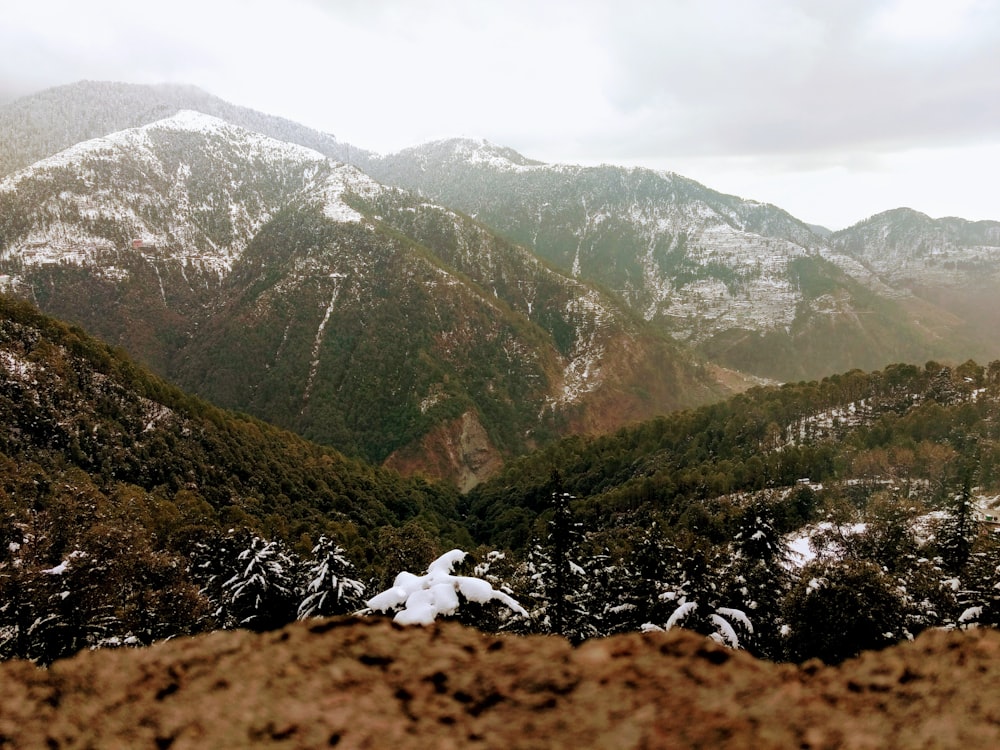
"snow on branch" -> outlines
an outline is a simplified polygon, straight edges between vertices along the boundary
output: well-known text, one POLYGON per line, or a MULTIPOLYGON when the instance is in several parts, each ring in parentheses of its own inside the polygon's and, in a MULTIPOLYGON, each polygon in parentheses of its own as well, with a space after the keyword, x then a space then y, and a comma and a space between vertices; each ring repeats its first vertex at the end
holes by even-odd
POLYGON ((466 558, 466 553, 460 550, 451 550, 432 562, 425 575, 420 576, 404 571, 398 574, 392 587, 365 602, 371 611, 388 612, 395 611, 394 621, 400 624, 430 625, 438 616, 449 616, 455 614, 460 604, 459 594, 468 601, 484 604, 494 600, 499 601, 521 616, 527 617, 528 613, 510 596, 494 589, 488 582, 478 578, 453 575, 453 566, 466 558))

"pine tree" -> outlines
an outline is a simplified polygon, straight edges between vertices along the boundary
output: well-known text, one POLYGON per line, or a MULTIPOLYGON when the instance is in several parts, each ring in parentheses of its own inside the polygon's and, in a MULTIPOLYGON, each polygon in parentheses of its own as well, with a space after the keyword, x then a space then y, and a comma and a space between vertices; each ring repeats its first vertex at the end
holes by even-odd
POLYGON ((954 494, 946 507, 946 515, 937 535, 939 553, 947 571, 959 576, 968 562, 974 542, 979 533, 979 524, 976 515, 971 486, 973 471, 970 466, 962 469, 962 485, 960 491, 954 494))
POLYGON ((280 627, 294 619, 297 596, 295 572, 298 564, 280 542, 266 540, 253 535, 248 546, 238 554, 236 560, 237 568, 232 576, 222 583, 223 604, 228 614, 227 620, 236 626, 261 631, 280 627))
POLYGON ((341 615, 360 610, 364 605, 365 586, 355 578, 357 574, 353 565, 347 558, 344 550, 324 535, 319 540, 311 552, 312 558, 305 563, 304 576, 304 597, 298 607, 297 614, 298 620, 311 617, 341 615))
POLYGON ((792 584, 786 566, 788 559, 787 549, 776 527, 773 505, 763 498, 755 498, 742 514, 732 547, 732 561, 725 573, 727 580, 725 595, 727 600, 747 615, 753 624, 753 634, 747 633, 742 643, 743 647, 756 655, 774 659, 780 657, 781 649, 779 634, 782 602, 792 584))
POLYGON ((579 642, 598 633, 585 604, 588 573, 586 564, 582 559, 583 536, 579 524, 573 520, 571 505, 574 496, 557 490, 551 494, 555 512, 548 524, 549 534, 544 542, 536 542, 529 552, 526 565, 531 584, 530 597, 537 603, 532 616, 542 632, 560 634, 575 642, 579 642))
POLYGON ((191 575, 200 586, 200 593, 209 603, 209 621, 202 624, 205 629, 246 627, 257 630, 266 630, 281 626, 295 619, 296 604, 298 600, 297 579, 298 560, 278 542, 270 542, 243 530, 233 529, 196 545, 191 575))
POLYGON ((669 630, 676 626, 690 629, 707 636, 719 643, 735 648, 740 648, 744 638, 753 634, 754 629, 750 620, 742 609, 730 606, 725 600, 724 582, 719 563, 713 550, 700 540, 688 544, 675 568, 673 581, 664 581, 660 599, 673 609, 662 628, 653 622, 645 629, 660 629, 669 630))
POLYGON ((657 523, 653 522, 644 530, 633 548, 631 556, 623 562, 621 572, 624 578, 621 594, 608 616, 610 632, 638 631, 648 623, 665 623, 673 610, 661 596, 664 592, 664 583, 670 579, 672 568, 679 555, 678 548, 666 540, 657 523))

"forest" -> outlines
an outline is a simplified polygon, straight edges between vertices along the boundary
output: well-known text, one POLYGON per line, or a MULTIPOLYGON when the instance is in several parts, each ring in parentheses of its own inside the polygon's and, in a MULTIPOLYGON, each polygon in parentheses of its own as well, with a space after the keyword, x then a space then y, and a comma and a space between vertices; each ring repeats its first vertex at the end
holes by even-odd
POLYGON ((0 656, 47 663, 85 648, 132 646, 220 628, 272 629, 298 617, 354 613, 404 571, 417 574, 452 547, 471 553, 458 572, 480 578, 524 606, 526 617, 498 603, 463 601, 454 617, 487 631, 560 633, 575 643, 619 632, 686 627, 766 659, 797 662, 815 657, 831 663, 937 628, 993 626, 1000 622, 1000 540, 994 532, 992 507, 1000 493, 1000 363, 894 365, 873 373, 854 371, 817 381, 754 389, 726 401, 661 417, 601 437, 573 437, 509 463, 498 476, 462 497, 452 488, 369 466, 243 415, 224 412, 177 390, 82 331, 45 317, 28 304, 0 298, 0 656))

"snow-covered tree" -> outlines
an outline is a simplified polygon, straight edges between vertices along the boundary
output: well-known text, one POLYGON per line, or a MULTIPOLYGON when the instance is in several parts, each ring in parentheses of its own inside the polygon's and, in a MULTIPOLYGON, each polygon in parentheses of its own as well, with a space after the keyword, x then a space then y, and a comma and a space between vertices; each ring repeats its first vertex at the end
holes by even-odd
POLYGON ((745 637, 753 634, 754 628, 747 614, 741 609, 727 605, 724 599, 724 590, 716 561, 711 550, 701 543, 692 543, 687 546, 675 569, 673 581, 663 582, 659 600, 673 609, 665 623, 645 623, 642 630, 670 630, 675 627, 683 627, 705 635, 719 643, 734 648, 740 648, 742 644, 741 636, 745 637))
POLYGON ((768 498, 759 497, 752 500, 741 516, 738 530, 733 540, 731 557, 723 572, 725 583, 723 598, 741 612, 755 624, 753 628, 743 627, 744 635, 740 645, 756 655, 777 659, 782 651, 778 633, 780 627, 781 605, 791 585, 790 575, 787 570, 788 554, 785 543, 776 528, 773 506, 768 498))
POLYGON ((356 579, 356 570, 341 547, 325 536, 321 536, 311 552, 312 558, 305 563, 304 574, 304 596, 298 607, 297 613, 298 619, 319 616, 328 616, 345 614, 359 610, 364 604, 364 585, 356 579))
POLYGON ((664 589, 663 584, 671 577, 670 572, 678 557, 678 550, 664 535, 655 520, 638 532, 631 532, 635 539, 630 546, 631 552, 619 561, 609 560, 602 565, 597 564, 595 574, 598 582, 594 589, 603 599, 602 634, 638 631, 646 623, 665 622, 673 610, 659 598, 664 589))
POLYGON ((971 486, 971 470, 963 476, 961 489, 952 495, 945 508, 945 516, 936 534, 937 548, 947 570, 952 573, 958 575, 962 572, 969 560, 974 543, 979 534, 980 524, 977 518, 971 486))
POLYGON ((576 643, 598 634, 592 614, 588 608, 589 564, 583 553, 584 536, 578 523, 573 518, 571 506, 572 495, 557 491, 552 494, 554 509, 553 517, 548 523, 548 534, 545 540, 532 544, 525 565, 530 584, 529 597, 533 600, 532 619, 540 632, 560 634, 576 643))
POLYGON ((414 624, 427 625, 433 622, 436 618, 454 616, 464 600, 483 604, 497 600, 525 618, 529 614, 508 594, 495 590, 489 582, 476 577, 453 574, 454 566, 466 558, 466 553, 456 549, 446 553, 431 563, 425 575, 417 576, 406 571, 400 572, 396 577, 393 586, 368 600, 367 607, 374 612, 395 613, 394 622, 406 625, 414 624))
POLYGON ((194 568, 202 583, 202 593, 211 603, 214 626, 225 628, 243 627, 258 630, 273 629, 294 620, 298 598, 296 574, 298 563, 280 542, 266 540, 244 532, 232 530, 227 534, 207 544, 200 544, 196 552, 197 558, 194 568))
POLYGON ((961 580, 954 579, 960 611, 957 618, 956 624, 961 627, 987 626, 1000 627, 1000 538, 994 535, 983 535, 977 542, 977 546, 970 555, 961 580))

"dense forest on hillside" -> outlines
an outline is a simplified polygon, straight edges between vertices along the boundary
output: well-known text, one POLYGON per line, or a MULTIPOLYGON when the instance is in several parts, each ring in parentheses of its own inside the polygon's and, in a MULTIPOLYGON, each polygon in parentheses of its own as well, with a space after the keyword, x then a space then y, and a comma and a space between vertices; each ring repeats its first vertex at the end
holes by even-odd
POLYGON ((456 519, 457 491, 369 466, 247 416, 225 412, 181 392, 80 330, 46 317, 27 304, 0 295, 0 615, 0 653, 48 659, 117 635, 142 641, 217 626, 225 621, 200 592, 219 571, 198 578, 197 560, 207 549, 238 567, 238 555, 255 546, 294 559, 311 555, 323 539, 336 539, 339 553, 359 562, 362 577, 380 580, 408 563, 409 550, 417 550, 416 565, 445 545, 469 545, 469 536, 456 519), (27 635, 72 612, 72 638, 59 630, 28 648, 27 635))
POLYGON ((559 630, 577 639, 624 629, 688 627, 770 658, 799 660, 815 656, 834 662, 932 628, 1000 623, 1000 537, 993 533, 1000 497, 1000 361, 983 367, 970 360, 954 368, 932 361, 923 366, 895 365, 871 374, 854 371, 819 381, 756 389, 721 403, 665 417, 595 439, 572 438, 513 463, 502 474, 464 498, 473 534, 497 546, 527 547, 527 569, 536 571, 521 583, 532 598, 545 602, 549 619, 557 601, 559 630), (553 559, 564 561, 556 585, 553 559))
POLYGON ((716 404, 668 415, 599 438, 573 437, 509 464, 501 475, 471 492, 466 500, 478 537, 517 547, 532 530, 515 519, 535 517, 554 490, 553 475, 558 472, 558 488, 579 498, 589 518, 602 518, 604 522, 639 512, 664 515, 673 526, 685 513, 698 514, 706 502, 734 493, 793 486, 801 479, 815 481, 859 479, 862 487, 885 479, 911 486, 931 484, 935 489, 926 499, 939 502, 954 483, 957 459, 976 462, 978 482, 987 490, 996 487, 999 454, 995 421, 1000 393, 1000 361, 985 368, 971 361, 954 368, 932 361, 921 367, 899 364, 871 373, 853 371, 816 381, 757 388, 716 404))
POLYGON ((140 645, 174 635, 227 627, 273 628, 297 617, 353 612, 400 571, 420 572, 446 549, 456 546, 474 553, 462 569, 521 601, 529 615, 465 600, 455 616, 485 629, 561 633, 575 642, 621 631, 685 627, 767 658, 800 660, 815 656, 831 662, 935 628, 1000 622, 1000 544, 988 525, 1000 491, 1000 363, 895 365, 871 374, 855 371, 817 381, 753 390, 724 402, 659 418, 606 436, 571 438, 510 464, 501 475, 461 498, 453 489, 366 466, 253 419, 219 410, 153 377, 107 346, 18 302, 0 297, 0 656, 26 657, 44 663, 86 647, 140 645))

